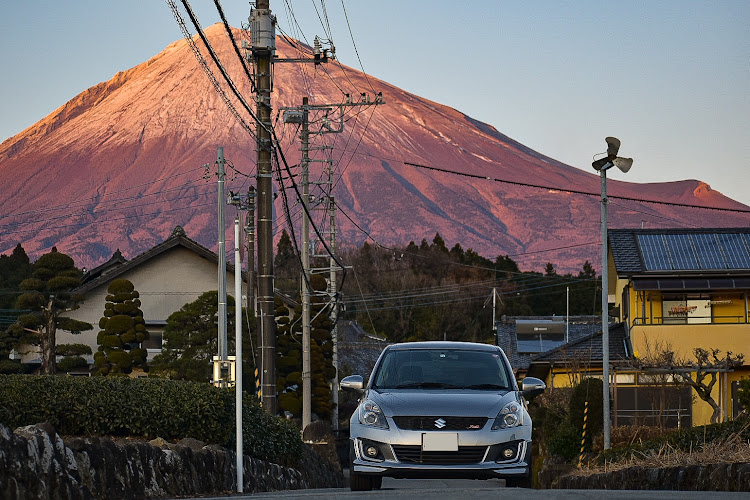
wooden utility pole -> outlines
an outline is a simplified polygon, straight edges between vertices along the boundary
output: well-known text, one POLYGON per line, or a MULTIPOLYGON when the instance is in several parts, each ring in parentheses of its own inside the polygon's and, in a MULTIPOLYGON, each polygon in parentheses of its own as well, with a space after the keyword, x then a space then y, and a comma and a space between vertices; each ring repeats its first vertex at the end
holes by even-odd
POLYGON ((258 305, 259 313, 257 325, 262 337, 261 352, 261 384, 262 404, 265 410, 272 415, 277 414, 275 362, 276 352, 276 337, 274 313, 273 229, 273 191, 271 153, 272 149, 271 124, 272 59, 275 48, 275 18, 271 15, 269 0, 258 0, 250 16, 252 51, 255 66, 256 90, 257 139, 258 231, 258 305))

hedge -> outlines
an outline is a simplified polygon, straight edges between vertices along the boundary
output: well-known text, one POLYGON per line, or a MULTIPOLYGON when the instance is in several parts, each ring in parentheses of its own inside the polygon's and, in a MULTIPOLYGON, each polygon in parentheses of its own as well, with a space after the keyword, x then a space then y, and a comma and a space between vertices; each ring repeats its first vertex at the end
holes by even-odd
MULTIPOLYGON (((169 440, 191 437, 205 442, 235 448, 235 395, 233 390, 217 388, 209 384, 150 378, 38 376, 25 375, 0 375, 0 423, 12 428, 49 421, 61 435, 124 436, 150 438, 160 437, 169 440)), ((245 392, 243 399, 243 448, 246 455, 284 465, 294 465, 302 455, 303 447, 299 432, 295 425, 287 420, 271 416, 260 407, 255 396, 245 392)))

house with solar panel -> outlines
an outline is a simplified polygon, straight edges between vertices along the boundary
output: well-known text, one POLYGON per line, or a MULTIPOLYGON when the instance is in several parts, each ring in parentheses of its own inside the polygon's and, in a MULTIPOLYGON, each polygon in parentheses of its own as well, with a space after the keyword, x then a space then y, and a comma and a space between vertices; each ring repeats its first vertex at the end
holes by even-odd
MULTIPOLYGON (((737 381, 750 375, 750 324, 748 320, 750 281, 750 228, 720 228, 716 229, 612 229, 608 231, 609 250, 609 299, 624 326, 635 365, 649 352, 666 347, 674 351, 677 357, 687 360, 694 359, 693 350, 697 348, 712 349, 744 355, 744 366, 716 371, 717 381, 712 390, 713 399, 721 406, 722 420, 735 416, 741 410, 737 402, 737 381)), ((615 370, 614 378, 623 377, 618 387, 647 388, 654 380, 654 373, 639 373, 623 367, 619 373, 615 370)), ((710 422, 712 408, 699 398, 691 398, 692 425, 699 425, 710 422)))

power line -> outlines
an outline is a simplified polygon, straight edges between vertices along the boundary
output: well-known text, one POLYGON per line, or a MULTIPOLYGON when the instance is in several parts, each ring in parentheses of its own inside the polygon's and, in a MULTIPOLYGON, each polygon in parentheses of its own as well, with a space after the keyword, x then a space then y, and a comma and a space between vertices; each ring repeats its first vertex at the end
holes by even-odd
MULTIPOLYGON (((404 161, 401 162, 406 165, 444 173, 508 184, 541 189, 552 190, 581 195, 600 197, 601 193, 595 193, 584 191, 565 188, 526 183, 493 178, 488 176, 467 173, 404 161)), ((608 198, 639 202, 644 203, 649 203, 689 208, 693 208, 722 211, 740 213, 750 213, 750 209, 732 209, 720 207, 713 207, 680 203, 620 196, 607 194, 608 198)))

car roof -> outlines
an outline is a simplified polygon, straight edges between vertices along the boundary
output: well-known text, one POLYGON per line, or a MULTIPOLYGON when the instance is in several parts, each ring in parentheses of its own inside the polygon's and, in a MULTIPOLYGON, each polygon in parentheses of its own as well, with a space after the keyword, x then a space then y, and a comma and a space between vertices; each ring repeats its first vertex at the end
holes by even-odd
POLYGON ((467 342, 445 341, 426 341, 424 342, 410 342, 394 344, 387 347, 388 350, 400 350, 423 349, 458 349, 480 351, 497 351, 501 349, 498 346, 489 344, 467 342))

